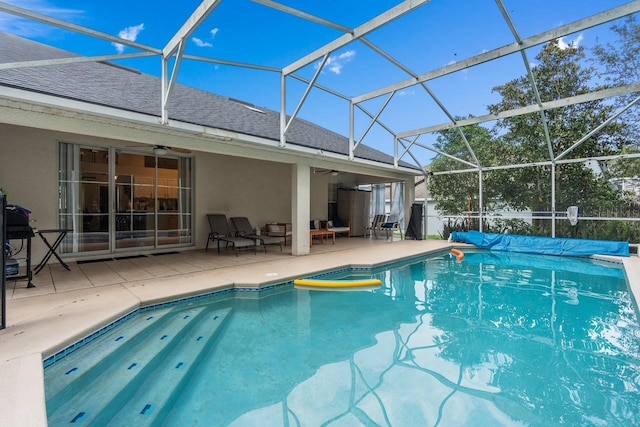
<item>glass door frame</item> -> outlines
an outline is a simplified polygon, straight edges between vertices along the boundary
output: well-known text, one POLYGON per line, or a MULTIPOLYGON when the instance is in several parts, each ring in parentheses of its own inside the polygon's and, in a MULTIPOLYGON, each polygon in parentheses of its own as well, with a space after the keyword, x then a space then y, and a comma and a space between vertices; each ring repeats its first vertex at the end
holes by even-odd
MULTIPOLYGON (((156 156, 145 151, 113 146, 83 144, 60 141, 59 146, 61 151, 59 168, 58 187, 60 194, 58 210, 59 221, 61 228, 73 228, 74 232, 68 234, 65 254, 86 255, 99 255, 129 252, 133 250, 150 251, 166 248, 190 246, 194 245, 194 224, 193 215, 195 190, 193 186, 194 174, 194 165, 193 158, 180 156, 156 156), (154 158, 152 195, 153 199, 149 200, 145 210, 152 204, 154 218, 150 228, 145 228, 149 235, 146 239, 152 238, 151 245, 137 246, 134 238, 132 245, 118 248, 118 230, 117 219, 118 209, 117 157, 120 154, 139 156, 149 162, 146 158, 154 158), (107 152, 108 157, 107 172, 107 230, 107 249, 87 250, 83 244, 87 242, 83 222, 87 200, 82 202, 80 195, 83 189, 81 150, 97 150, 107 152), (159 182, 160 160, 165 158, 177 161, 175 184, 167 182, 163 187, 159 182), (167 228, 159 229, 161 225, 159 215, 162 210, 163 223, 168 223, 167 228), (161 245, 161 233, 165 231, 167 239, 161 245), (159 193, 160 189, 165 192, 162 200, 159 193)), ((132 184, 131 203, 134 202, 135 190, 132 184)), ((145 212, 143 219, 146 225, 148 216, 145 212)), ((165 166, 166 170, 174 168, 165 166)), ((167 180, 175 178, 170 175, 167 180)))
POLYGON ((110 237, 112 252, 125 252, 135 248, 142 250, 157 249, 157 171, 158 159, 156 155, 151 156, 146 153, 134 150, 114 149, 113 161, 109 165, 114 168, 110 178, 114 188, 111 194, 113 198, 112 209, 113 218, 111 223, 112 227, 112 232, 110 237), (148 157, 154 157, 152 180, 150 185, 143 182, 147 178, 143 172, 147 168, 144 160, 148 157), (126 157, 133 159, 138 157, 142 159, 142 166, 130 165, 118 161, 126 157), (118 184, 118 177, 129 177, 128 182, 118 184), (149 215, 153 215, 153 223, 149 225, 149 215), (149 197, 145 194, 149 188, 151 192, 149 197), (119 165, 123 168, 128 170, 118 170, 119 165), (120 203, 126 203, 124 210, 120 203))

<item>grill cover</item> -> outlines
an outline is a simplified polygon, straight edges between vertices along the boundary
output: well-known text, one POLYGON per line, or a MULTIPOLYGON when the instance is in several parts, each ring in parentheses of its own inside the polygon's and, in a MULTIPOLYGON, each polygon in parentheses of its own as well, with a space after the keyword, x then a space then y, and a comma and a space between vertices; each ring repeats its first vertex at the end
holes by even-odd
POLYGON ((20 227, 29 226, 29 217, 22 212, 16 209, 7 207, 6 212, 6 227, 20 227))

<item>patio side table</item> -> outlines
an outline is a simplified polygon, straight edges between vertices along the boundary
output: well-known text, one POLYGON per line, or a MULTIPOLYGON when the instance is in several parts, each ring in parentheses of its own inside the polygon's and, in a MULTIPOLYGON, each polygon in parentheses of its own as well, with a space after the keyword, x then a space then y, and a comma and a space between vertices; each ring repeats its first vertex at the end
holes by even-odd
POLYGON ((44 257, 36 267, 34 271, 36 275, 42 270, 52 256, 54 256, 63 267, 69 271, 70 271, 70 267, 63 261, 57 253, 57 249, 62 242, 66 236, 68 232, 73 231, 69 229, 47 229, 45 230, 37 230, 37 233, 48 248, 48 251, 44 257), (58 234, 52 245, 49 241, 44 234, 52 234, 57 233, 58 234))

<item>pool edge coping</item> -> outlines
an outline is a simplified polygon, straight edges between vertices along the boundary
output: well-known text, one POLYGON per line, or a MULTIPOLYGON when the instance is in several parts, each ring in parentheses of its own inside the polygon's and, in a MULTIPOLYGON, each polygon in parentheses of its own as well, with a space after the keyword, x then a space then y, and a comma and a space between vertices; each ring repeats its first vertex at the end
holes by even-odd
MULTIPOLYGON (((6 417, 7 426, 47 426, 46 403, 44 387, 44 351, 38 352, 31 351, 7 360, 0 360, 0 371, 2 375, 4 388, 13 388, 13 394, 6 390, 0 390, 0 410, 6 417)), ((372 268, 434 253, 445 251, 453 247, 474 247, 470 245, 452 243, 436 248, 428 249, 396 257, 388 257, 386 261, 350 263, 341 264, 341 267, 319 269, 307 274, 311 275, 323 271, 335 270, 342 268, 372 268)), ((609 261, 622 265, 634 300, 637 304, 640 293, 640 258, 632 255, 628 257, 589 257, 603 261, 609 261)), ((280 277, 276 279, 257 282, 257 286, 242 286, 233 282, 227 283, 228 289, 236 290, 246 290, 259 292, 277 283, 292 281, 298 275, 293 275, 287 278, 280 277)), ((131 306, 131 312, 154 305, 151 299, 143 300, 131 293, 133 297, 138 299, 138 303, 131 306)), ((190 297, 185 295, 192 292, 176 293, 170 301, 176 301, 190 297)), ((214 289, 222 291, 219 284, 206 291, 199 292, 199 296, 216 293, 214 289)), ((128 314, 124 313, 114 320, 108 321, 103 320, 94 322, 104 327, 128 314)), ((117 286, 127 290, 127 286, 123 284, 112 285, 117 286)), ((76 335, 76 342, 83 337, 76 335)), ((99 328, 93 327, 93 332, 99 328)))

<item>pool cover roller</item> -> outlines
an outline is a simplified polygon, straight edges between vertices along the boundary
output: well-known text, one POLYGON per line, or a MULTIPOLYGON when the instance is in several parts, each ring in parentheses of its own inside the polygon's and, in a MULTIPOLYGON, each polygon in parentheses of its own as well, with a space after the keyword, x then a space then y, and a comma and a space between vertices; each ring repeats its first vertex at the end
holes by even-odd
POLYGON ((557 238, 501 234, 484 233, 476 231, 468 232, 451 232, 452 241, 472 244, 480 248, 499 251, 544 254, 551 255, 578 256, 605 255, 629 257, 629 243, 625 242, 579 239, 557 238))

